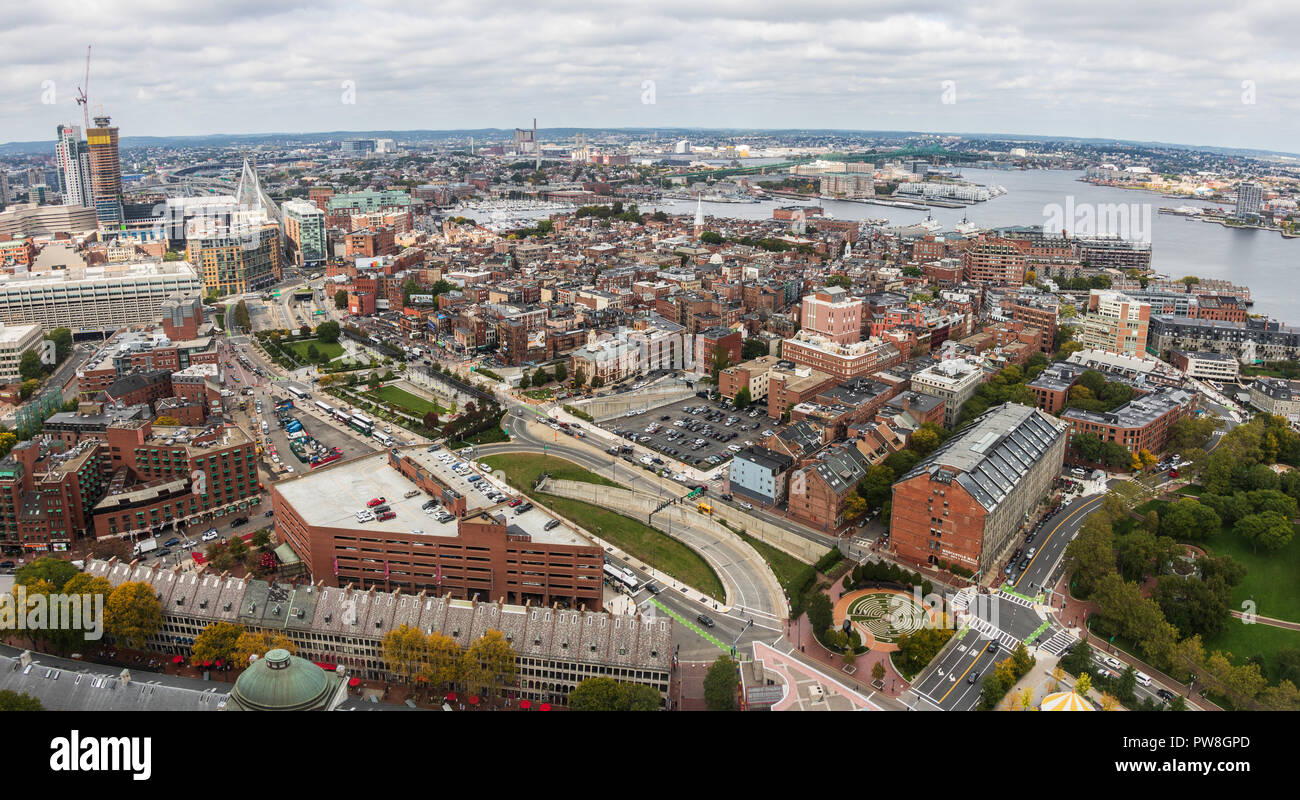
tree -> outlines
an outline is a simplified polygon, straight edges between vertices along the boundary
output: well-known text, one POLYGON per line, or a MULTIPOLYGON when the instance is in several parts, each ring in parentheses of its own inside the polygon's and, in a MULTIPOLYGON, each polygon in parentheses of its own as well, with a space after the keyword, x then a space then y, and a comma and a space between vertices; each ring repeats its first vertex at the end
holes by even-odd
POLYGON ((523 370, 520 375, 519 386, 520 389, 527 389, 531 384, 531 378, 527 370, 523 370))
POLYGON ((437 429, 440 423, 438 412, 432 409, 426 413, 422 420, 424 426, 431 430, 437 429))
POLYGON ((583 387, 586 382, 587 378, 586 374, 583 368, 579 367, 575 371, 573 378, 573 385, 576 390, 583 387))
POLYGON ((438 632, 432 632, 426 639, 426 657, 421 674, 428 684, 439 687, 451 684, 460 679, 463 651, 459 644, 451 637, 438 632))
POLYGON ((483 694, 487 689, 505 685, 512 680, 516 672, 516 654, 500 630, 488 630, 485 634, 472 644, 465 652, 462 658, 462 672, 461 679, 472 693, 483 694))
POLYGON ((1288 518, 1275 511, 1264 511, 1260 513, 1248 515, 1237 522, 1233 529, 1234 533, 1252 544, 1253 552, 1257 553, 1261 546, 1267 552, 1275 552, 1290 543, 1294 535, 1294 529, 1288 518))
POLYGON ((44 375, 44 366, 36 349, 31 349, 23 353, 20 359, 19 368, 19 374, 25 381, 38 379, 44 375))
POLYGON ((142 582, 133 581, 123 583, 116 587, 108 597, 104 612, 106 629, 123 644, 134 649, 142 649, 148 639, 161 629, 163 622, 161 604, 150 585, 142 582))
POLYGON ((842 511, 845 521, 855 521, 864 515, 868 509, 866 501, 857 493, 850 493, 844 500, 842 511))
POLYGON ((731 711, 735 709, 736 692, 738 683, 737 664, 726 654, 718 657, 709 668, 704 679, 704 691, 708 711, 731 711))
POLYGON ((567 365, 563 362, 561 362, 556 365, 554 373, 554 380, 562 384, 564 383, 568 376, 567 365))
POLYGON ((729 350, 720 344, 714 347, 711 354, 711 362, 710 375, 714 386, 718 385, 718 377, 721 371, 727 369, 730 365, 729 350))
POLYGON ((312 332, 310 325, 304 324, 300 326, 299 332, 299 336, 303 338, 309 337, 312 332))
POLYGON ((241 559, 248 554, 248 547, 246 542, 239 536, 232 536, 227 542, 225 548, 226 552, 233 558, 237 560, 241 559))
POLYGON ((872 508, 879 508, 892 497, 892 485, 896 476, 893 470, 887 464, 876 464, 868 468, 864 477, 858 486, 858 491, 872 508))
POLYGON ((339 324, 334 321, 326 321, 319 324, 316 329, 316 334, 318 339, 321 343, 328 344, 337 343, 340 337, 341 330, 339 324))
POLYGON ((1189 498, 1171 504, 1164 513, 1160 515, 1161 528, 1160 533, 1178 541, 1201 540, 1218 532, 1221 526, 1221 520, 1212 508, 1189 498))
POLYGON ((751 394, 748 387, 742 387, 736 394, 734 398, 734 405, 737 410, 742 410, 752 402, 751 394))
POLYGON ((833 623, 833 609, 830 599, 823 592, 813 592, 807 603, 807 613, 810 625, 813 631, 820 635, 830 628, 833 623))
POLYGON ((0 711, 42 711, 46 710, 39 699, 24 693, 18 693, 11 690, 0 690, 0 711))
POLYGON ((296 652, 296 647, 286 635, 278 633, 264 632, 259 633, 246 631, 237 638, 232 656, 234 665, 241 668, 249 666, 254 655, 260 658, 265 656, 268 651, 275 649, 283 649, 292 654, 296 652))
POLYGON ((659 693, 652 687, 642 684, 620 682, 608 677, 597 677, 584 680, 568 695, 569 709, 576 711, 655 711, 660 707, 659 693))
POLYGON ((348 304, 348 295, 347 291, 343 289, 338 289, 334 295, 334 302, 337 309, 341 310, 347 308, 348 304))
POLYGON ((20 387, 20 398, 25 399, 30 398, 40 386, 40 381, 35 378, 24 380, 20 387))
POLYGON ((61 363, 72 350, 74 342, 70 328, 64 327, 59 327, 50 331, 44 338, 56 343, 56 359, 61 363))
POLYGON ((192 662, 222 661, 228 663, 235 663, 234 656, 239 638, 246 631, 242 625, 228 622, 215 622, 207 625, 195 638, 192 648, 192 662))
POLYGON ((428 642, 424 633, 408 625, 403 625, 386 633, 382 640, 382 657, 389 670, 405 681, 413 682, 415 678, 425 672, 428 653, 428 642))
POLYGON ((742 357, 747 360, 756 358, 769 354, 769 345, 757 336, 744 340, 742 348, 742 357))
POLYGON ((45 581, 53 587, 51 591, 60 592, 70 579, 79 574, 79 570, 70 561, 47 555, 17 569, 13 581, 18 585, 29 586, 38 581, 45 581))
POLYGON ((882 661, 877 661, 872 668, 872 678, 878 684, 882 682, 886 674, 886 669, 882 661))

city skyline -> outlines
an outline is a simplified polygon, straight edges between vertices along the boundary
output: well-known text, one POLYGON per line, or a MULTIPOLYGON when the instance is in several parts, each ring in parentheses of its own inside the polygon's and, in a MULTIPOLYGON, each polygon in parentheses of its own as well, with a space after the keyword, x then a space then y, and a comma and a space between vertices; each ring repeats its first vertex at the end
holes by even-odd
POLYGON ((1289 151, 1297 137, 1297 66, 1287 60, 1285 9, 1261 1, 1224 12, 1207 4, 1180 4, 1178 15, 1126 6, 1040 15, 1031 5, 1010 0, 994 10, 954 10, 927 3, 882 3, 863 13, 834 3, 801 5, 797 12, 764 2, 720 11, 670 3, 651 12, 629 6, 616 20, 587 19, 579 6, 449 5, 433 17, 411 8, 326 5, 285 11, 247 2, 210 10, 155 9, 150 3, 119 2, 71 15, 58 2, 40 9, 0 12, 1 100, 15 113, 0 122, 0 142, 47 141, 56 126, 77 121, 76 94, 84 79, 86 43, 93 47, 89 104, 135 136, 171 136, 335 131, 512 128, 537 116, 556 127, 891 130, 1096 138, 1289 151), (144 20, 138 27, 116 25, 123 17, 144 20))

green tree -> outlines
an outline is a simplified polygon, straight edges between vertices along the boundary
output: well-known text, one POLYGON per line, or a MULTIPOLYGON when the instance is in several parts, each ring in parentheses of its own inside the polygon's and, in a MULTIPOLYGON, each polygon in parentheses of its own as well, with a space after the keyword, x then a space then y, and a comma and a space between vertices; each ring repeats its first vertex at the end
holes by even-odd
POLYGON ((37 581, 46 581, 53 587, 52 591, 61 592, 68 581, 80 572, 70 561, 52 556, 45 556, 16 569, 14 580, 15 584, 27 586, 37 581))
POLYGON ((807 602, 807 613, 810 625, 813 631, 820 635, 830 628, 833 623, 833 608, 830 599, 822 592, 813 592, 807 602))
POLYGON ((141 581, 124 582, 116 587, 108 597, 104 612, 106 630, 123 644, 134 649, 142 649, 147 640, 161 629, 163 622, 161 604, 150 585, 141 581))
POLYGON ((709 668, 704 678, 704 691, 708 711, 734 711, 738 681, 736 662, 727 655, 720 655, 709 668))
POLYGON ((341 310, 348 307, 348 295, 347 291, 343 289, 338 289, 334 295, 334 302, 337 309, 341 310))
POLYGON ((44 706, 38 698, 22 693, 7 690, 0 690, 0 711, 45 711, 44 706))
POLYGON ((559 362, 555 367, 554 376, 554 380, 562 384, 568 377, 568 372, 566 364, 563 362, 559 362))
POLYGON ((24 352, 20 358, 19 369, 20 376, 26 381, 38 379, 44 375, 44 365, 42 364, 40 356, 36 349, 32 349, 24 352))
POLYGON ((1257 514, 1251 514, 1239 520, 1234 527, 1234 533, 1252 544, 1253 552, 1257 552, 1261 547, 1267 552, 1276 552, 1290 543, 1294 536, 1294 529, 1289 519, 1276 511, 1264 511, 1257 514))
POLYGON ((755 337, 744 340, 742 348, 742 357, 747 360, 757 358, 769 354, 769 347, 762 339, 755 337))
POLYGON ((659 693, 652 687, 642 684, 620 682, 608 677, 597 677, 584 680, 568 695, 568 705, 571 710, 578 711, 655 711, 660 707, 659 693))
POLYGON ((573 378, 573 385, 575 389, 581 388, 585 385, 587 377, 583 368, 579 367, 575 371, 573 378))
POLYGON ((328 344, 337 343, 340 337, 340 327, 338 323, 334 321, 326 321, 319 324, 316 329, 316 334, 318 339, 321 343, 328 344))
POLYGON ((748 406, 752 401, 750 391, 748 387, 742 387, 736 394, 734 398, 734 405, 737 410, 742 410, 748 406))

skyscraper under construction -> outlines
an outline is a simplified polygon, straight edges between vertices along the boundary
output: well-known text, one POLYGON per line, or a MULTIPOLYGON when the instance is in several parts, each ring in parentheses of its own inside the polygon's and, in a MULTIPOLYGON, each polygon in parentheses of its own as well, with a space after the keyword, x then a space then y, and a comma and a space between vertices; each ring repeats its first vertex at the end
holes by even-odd
POLYGON ((87 142, 90 153, 90 174, 92 191, 97 220, 102 225, 118 224, 124 221, 122 182, 119 152, 118 128, 110 126, 110 117, 97 115, 94 119, 96 127, 87 130, 87 142))

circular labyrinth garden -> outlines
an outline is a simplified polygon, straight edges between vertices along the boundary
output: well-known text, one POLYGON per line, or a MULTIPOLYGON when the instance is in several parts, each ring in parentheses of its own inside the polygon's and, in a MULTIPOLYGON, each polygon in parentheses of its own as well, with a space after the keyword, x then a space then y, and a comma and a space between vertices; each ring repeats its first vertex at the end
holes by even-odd
POLYGON ((847 618, 870 633, 877 643, 895 645, 901 635, 913 633, 925 627, 928 612, 910 596, 901 592, 881 591, 866 591, 849 599, 846 614, 847 618))

